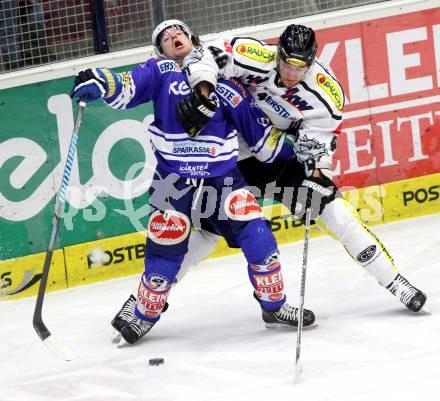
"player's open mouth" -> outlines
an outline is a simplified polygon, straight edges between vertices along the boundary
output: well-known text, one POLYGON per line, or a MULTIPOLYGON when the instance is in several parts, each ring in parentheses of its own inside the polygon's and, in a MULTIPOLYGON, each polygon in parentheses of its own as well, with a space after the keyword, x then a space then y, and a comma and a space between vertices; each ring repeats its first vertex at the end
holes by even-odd
POLYGON ((183 43, 179 41, 177 41, 174 43, 175 49, 179 49, 183 47, 183 43))

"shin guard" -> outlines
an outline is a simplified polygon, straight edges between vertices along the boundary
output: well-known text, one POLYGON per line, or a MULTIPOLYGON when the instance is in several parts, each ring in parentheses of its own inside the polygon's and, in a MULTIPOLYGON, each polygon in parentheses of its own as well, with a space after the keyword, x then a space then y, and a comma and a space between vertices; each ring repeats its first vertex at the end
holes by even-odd
POLYGON ((255 219, 248 223, 239 236, 239 242, 248 263, 248 272, 250 280, 255 290, 255 296, 264 310, 275 310, 280 308, 285 302, 284 285, 279 258, 279 254, 275 239, 269 227, 268 221, 261 219, 255 219))
POLYGON ((171 285, 179 269, 183 259, 183 255, 173 256, 150 256, 145 257, 145 270, 141 278, 138 289, 137 298, 138 302, 135 311, 135 315, 141 319, 153 322, 158 321, 163 310, 165 308, 171 285))

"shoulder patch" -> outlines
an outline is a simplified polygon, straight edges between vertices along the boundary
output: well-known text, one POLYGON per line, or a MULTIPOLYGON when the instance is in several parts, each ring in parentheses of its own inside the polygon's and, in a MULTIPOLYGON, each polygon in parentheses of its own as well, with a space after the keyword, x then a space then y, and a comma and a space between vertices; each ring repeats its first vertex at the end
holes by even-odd
POLYGON ((327 94, 332 101, 336 106, 338 110, 342 111, 343 105, 343 95, 340 89, 333 79, 328 76, 321 73, 317 73, 316 79, 318 86, 322 88, 327 94))
POLYGON ((218 95, 220 95, 223 100, 229 104, 232 108, 236 108, 241 102, 243 100, 243 96, 238 92, 231 87, 223 83, 219 82, 216 87, 216 91, 218 95))
POLYGON ((180 66, 173 61, 171 60, 165 59, 167 60, 162 60, 157 62, 157 65, 161 73, 162 74, 171 71, 175 71, 180 72, 180 66))
POLYGON ((262 46, 255 44, 251 43, 237 44, 235 50, 237 53, 250 59, 265 63, 268 63, 274 60, 275 56, 275 53, 262 46))

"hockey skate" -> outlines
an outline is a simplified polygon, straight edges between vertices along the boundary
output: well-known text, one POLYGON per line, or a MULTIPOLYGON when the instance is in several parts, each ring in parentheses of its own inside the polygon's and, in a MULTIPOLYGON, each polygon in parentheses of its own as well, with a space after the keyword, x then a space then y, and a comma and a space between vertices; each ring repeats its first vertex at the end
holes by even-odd
MULTIPOLYGON (((121 332, 122 328, 126 325, 130 323, 135 316, 134 312, 136 305, 137 301, 134 295, 131 294, 129 298, 125 302, 120 310, 116 315, 111 322, 111 324, 117 332, 121 332)), ((166 302, 164 307, 162 313, 168 309, 168 303, 166 302)))
MULTIPOLYGON (((298 326, 299 308, 294 307, 289 305, 288 303, 284 303, 279 310, 273 311, 267 311, 262 308, 262 317, 265 323, 265 327, 269 328, 287 326, 298 326)), ((304 308, 303 315, 303 326, 309 326, 313 324, 315 320, 315 316, 313 312, 304 308)))
POLYGON ((395 278, 386 288, 394 295, 398 298, 401 303, 405 305, 408 309, 414 312, 419 312, 425 304, 427 298, 425 294, 415 287, 408 282, 409 281, 399 274, 395 278))
MULTIPOLYGON (((137 301, 135 296, 131 294, 129 298, 125 302, 120 310, 116 315, 111 322, 111 324, 115 330, 114 331, 112 339, 112 342, 119 343, 121 340, 121 333, 122 329, 132 321, 136 314, 134 313, 137 301)), ((165 303, 165 307, 162 311, 162 313, 166 311, 168 307, 168 303, 165 303)))
POLYGON ((137 302, 135 296, 131 294, 129 298, 125 302, 120 310, 116 315, 111 322, 111 324, 117 332, 121 332, 122 328, 129 323, 135 317, 134 312, 137 302))
POLYGON ((135 316, 130 322, 122 328, 121 332, 122 339, 119 344, 120 346, 124 344, 124 341, 130 344, 133 344, 140 340, 143 336, 147 334, 155 324, 157 322, 151 322, 143 320, 135 316))
MULTIPOLYGON (((262 317, 266 327, 270 328, 288 326, 298 326, 298 322, 299 308, 291 306, 286 302, 277 310, 264 310, 262 307, 262 317)), ((313 312, 304 308, 303 313, 303 326, 309 326, 313 324, 315 320, 315 316, 313 312)), ((260 301, 254 291, 253 295, 255 300, 261 305, 260 301)))

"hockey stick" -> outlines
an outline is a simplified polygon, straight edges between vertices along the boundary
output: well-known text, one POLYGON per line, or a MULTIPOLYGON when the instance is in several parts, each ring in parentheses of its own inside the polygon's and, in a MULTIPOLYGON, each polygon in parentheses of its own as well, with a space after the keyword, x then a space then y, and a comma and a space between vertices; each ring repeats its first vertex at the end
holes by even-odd
POLYGON ((43 321, 42 314, 42 309, 49 272, 54 248, 57 237, 59 225, 62 216, 68 184, 70 177, 72 166, 79 136, 79 132, 83 114, 86 106, 86 100, 80 99, 78 103, 78 109, 75 122, 63 175, 61 185, 57 195, 54 218, 53 216, 50 238, 47 250, 42 274, 34 311, 33 320, 33 325, 38 335, 45 345, 61 358, 68 361, 74 359, 74 354, 69 350, 55 340, 43 321))
POLYGON ((301 344, 301 340, 303 325, 304 301, 305 293, 306 273, 307 265, 308 247, 310 230, 311 216, 311 210, 309 206, 306 210, 305 232, 304 237, 303 259, 301 281, 300 298, 299 313, 297 333, 296 354, 294 380, 296 384, 299 380, 303 369, 302 362, 300 358, 301 344))

